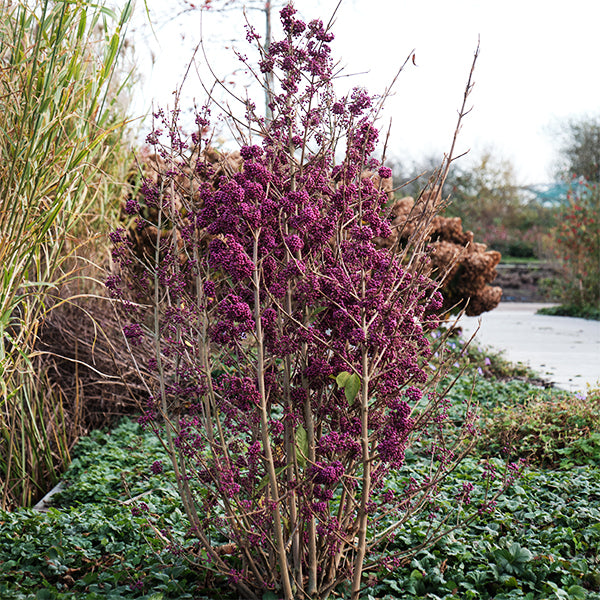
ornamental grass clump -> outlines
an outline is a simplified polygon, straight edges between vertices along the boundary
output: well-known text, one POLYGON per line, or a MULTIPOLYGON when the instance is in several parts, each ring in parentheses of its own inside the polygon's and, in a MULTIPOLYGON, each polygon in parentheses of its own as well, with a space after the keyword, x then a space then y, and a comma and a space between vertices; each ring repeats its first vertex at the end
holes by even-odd
MULTIPOLYGON (((50 489, 69 462, 69 453, 80 432, 81 397, 79 390, 71 408, 52 381, 53 370, 43 360, 40 345, 44 323, 52 309, 70 300, 66 287, 81 278, 81 263, 76 262, 84 243, 98 231, 101 218, 90 215, 110 212, 110 177, 117 172, 115 146, 122 142, 126 118, 119 100, 127 86, 119 59, 133 3, 128 0, 117 14, 101 3, 60 0, 0 0, 0 488, 0 507, 4 509, 31 504, 50 489)), ((74 375, 76 388, 81 381, 74 375)))
MULTIPOLYGON (((115 263, 120 267, 106 283, 126 318, 124 338, 131 347, 151 340, 155 351, 144 366, 155 374, 148 381, 148 403, 140 422, 157 430, 169 452, 194 544, 185 546, 187 555, 202 571, 215 571, 243 597, 325 598, 336 588, 349 585, 352 598, 358 598, 369 570, 392 569, 416 552, 393 539, 416 512, 426 510, 432 524, 418 547, 424 547, 470 511, 485 511, 492 505, 493 485, 483 505, 471 506, 469 492, 458 486, 455 504, 445 512, 436 502, 436 487, 470 448, 475 434, 475 417, 467 398, 460 426, 450 420, 441 382, 443 368, 428 363, 434 351, 425 335, 438 325, 442 299, 437 283, 425 275, 429 261, 425 233, 433 210, 418 211, 422 222, 404 248, 378 248, 373 240, 391 235, 383 181, 391 171, 373 156, 379 137, 373 121, 377 111, 375 100, 359 87, 339 100, 334 93, 329 29, 317 20, 304 24, 290 5, 280 11, 285 37, 261 54, 260 72, 274 75, 279 88, 270 90, 272 120, 264 121, 246 101, 244 127, 239 120, 241 168, 225 168, 216 180, 210 147, 210 106, 196 115, 197 130, 188 141, 178 123, 179 110, 155 113, 158 124, 148 137, 157 171, 142 182, 143 199, 129 198, 125 208, 154 242, 150 251, 136 253, 132 237, 123 229, 112 233, 115 263), (410 446, 430 464, 426 476, 400 476, 410 446), (401 485, 391 489, 386 478, 393 471, 401 485)), ((256 43, 258 37, 250 27, 247 38, 256 43)))

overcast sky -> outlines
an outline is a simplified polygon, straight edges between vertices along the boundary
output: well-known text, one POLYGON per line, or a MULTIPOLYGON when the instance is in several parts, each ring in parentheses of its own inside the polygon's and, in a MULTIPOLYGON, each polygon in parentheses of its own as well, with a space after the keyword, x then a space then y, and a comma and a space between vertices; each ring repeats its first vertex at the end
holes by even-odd
MULTIPOLYGON (((480 50, 474 77, 475 86, 469 100, 473 109, 465 121, 459 139, 460 150, 469 150, 474 159, 487 149, 514 163, 520 184, 542 183, 551 179, 556 144, 550 131, 568 118, 600 115, 600 0, 353 0, 344 0, 337 15, 332 46, 334 56, 346 66, 346 74, 359 73, 340 82, 341 92, 360 84, 373 93, 383 92, 407 56, 415 50, 416 66, 410 62, 397 81, 394 96, 388 100, 382 129, 392 118, 391 153, 408 163, 433 155, 441 155, 449 148, 459 107, 479 38, 480 50)), ((181 78, 191 51, 203 31, 209 58, 221 76, 227 76, 238 66, 234 59, 226 60, 232 44, 246 52, 243 30, 240 34, 241 10, 204 16, 201 26, 197 12, 155 28, 156 40, 146 34, 144 43, 136 44, 143 79, 140 109, 152 99, 160 104, 172 103, 172 92, 181 78), (155 54, 154 65, 144 58, 149 47, 155 54)), ((295 4, 304 19, 321 18, 326 22, 338 0, 298 0, 295 4)), ((166 3, 162 0, 149 0, 158 20, 164 19, 166 3)), ((186 87, 188 95, 202 97, 201 88, 193 76, 186 87)), ((264 16, 255 10, 247 13, 262 32, 264 16)))

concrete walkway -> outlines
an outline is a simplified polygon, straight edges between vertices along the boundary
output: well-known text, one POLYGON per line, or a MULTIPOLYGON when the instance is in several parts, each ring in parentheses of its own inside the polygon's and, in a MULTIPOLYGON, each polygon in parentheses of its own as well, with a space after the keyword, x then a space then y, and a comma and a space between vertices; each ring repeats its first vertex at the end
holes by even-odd
POLYGON ((478 317, 463 317, 459 322, 466 336, 470 337, 480 324, 475 340, 481 348, 489 347, 497 351, 503 351, 503 355, 512 362, 527 364, 543 378, 552 382, 559 388, 574 391, 585 391, 587 385, 600 385, 600 322, 568 317, 537 315, 536 311, 547 304, 504 302, 495 309, 478 317))

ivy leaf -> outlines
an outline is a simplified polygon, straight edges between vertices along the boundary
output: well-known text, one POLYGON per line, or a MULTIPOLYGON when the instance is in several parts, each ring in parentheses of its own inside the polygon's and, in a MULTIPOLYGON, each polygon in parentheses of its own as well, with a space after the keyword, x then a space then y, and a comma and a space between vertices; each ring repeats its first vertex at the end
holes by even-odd
POLYGON ((519 543, 515 542, 510 547, 509 551, 514 562, 524 563, 532 560, 533 556, 531 552, 527 548, 523 548, 519 543))
POLYGON ((587 593, 586 589, 581 586, 577 585, 573 585, 568 588, 567 592, 570 598, 574 600, 583 600, 587 597, 587 593))
POLYGON ((303 426, 300 424, 296 431, 295 437, 297 460, 299 466, 303 468, 306 466, 306 457, 308 453, 308 440, 307 433, 303 426))

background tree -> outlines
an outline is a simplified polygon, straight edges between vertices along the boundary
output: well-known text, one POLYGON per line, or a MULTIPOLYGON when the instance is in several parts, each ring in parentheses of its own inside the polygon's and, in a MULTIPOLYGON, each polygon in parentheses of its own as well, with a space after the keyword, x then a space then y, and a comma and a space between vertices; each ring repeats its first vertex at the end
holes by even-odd
MULTIPOLYGON (((541 257, 545 255, 544 240, 550 227, 554 224, 553 209, 539 200, 538 196, 519 184, 514 167, 510 160, 498 156, 492 150, 488 150, 469 165, 462 166, 455 164, 449 174, 444 187, 444 197, 450 201, 444 211, 444 216, 461 218, 464 230, 473 231, 476 242, 486 243, 490 249, 499 251, 506 257, 541 257)), ((417 196, 420 188, 434 170, 435 159, 430 157, 408 169, 397 163, 393 169, 396 181, 410 181, 408 185, 400 187, 399 194, 417 196)))
POLYGON ((558 137, 560 157, 556 171, 559 178, 570 177, 574 175, 580 176, 591 182, 600 182, 600 116, 575 118, 568 121, 559 129, 558 137))
POLYGON ((562 269, 562 278, 556 287, 560 294, 562 305, 557 311, 561 314, 571 314, 596 318, 600 317, 600 129, 600 117, 571 119, 563 127, 560 140, 561 158, 556 173, 566 179, 569 185, 553 237, 555 255, 562 269))

